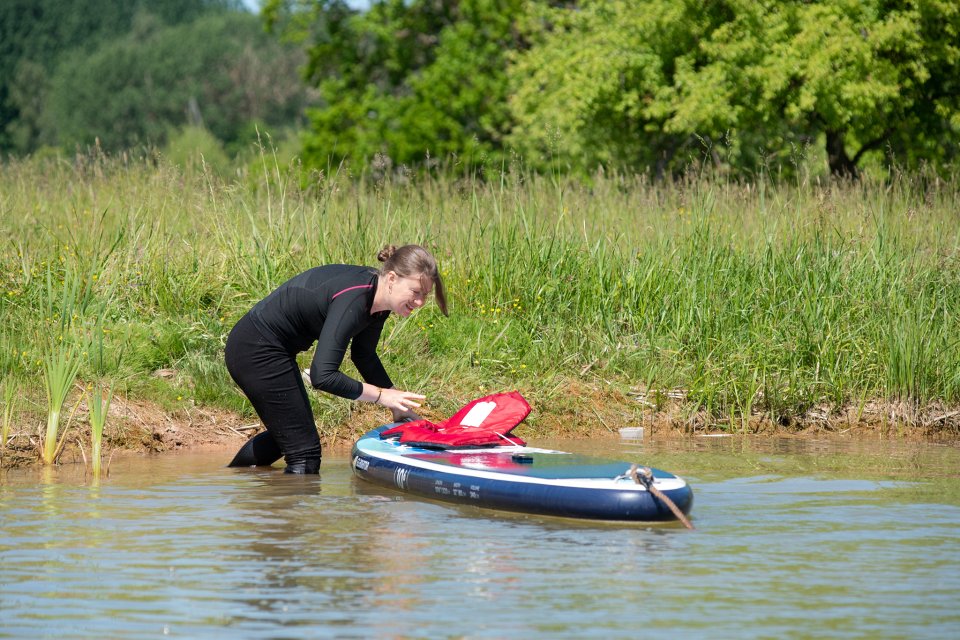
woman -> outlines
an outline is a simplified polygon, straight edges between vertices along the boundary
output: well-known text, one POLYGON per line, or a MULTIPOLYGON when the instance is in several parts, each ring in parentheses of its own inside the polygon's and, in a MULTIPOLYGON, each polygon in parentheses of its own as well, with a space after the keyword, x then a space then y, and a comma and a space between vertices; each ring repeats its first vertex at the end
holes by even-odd
POLYGON ((433 288, 440 310, 447 315, 444 287, 434 257, 419 245, 406 245, 399 248, 389 245, 378 254, 382 269, 348 265, 317 266, 288 280, 251 309, 233 328, 226 343, 225 358, 230 374, 250 400, 267 430, 245 443, 229 466, 269 465, 284 456, 287 473, 310 474, 319 473, 321 445, 296 355, 318 342, 309 375, 312 387, 349 399, 372 402, 391 409, 395 421, 418 417, 413 411, 426 396, 394 388, 375 350, 385 321, 392 311, 404 317, 423 305, 433 288), (338 371, 350 343, 352 360, 365 382, 357 381, 338 371))

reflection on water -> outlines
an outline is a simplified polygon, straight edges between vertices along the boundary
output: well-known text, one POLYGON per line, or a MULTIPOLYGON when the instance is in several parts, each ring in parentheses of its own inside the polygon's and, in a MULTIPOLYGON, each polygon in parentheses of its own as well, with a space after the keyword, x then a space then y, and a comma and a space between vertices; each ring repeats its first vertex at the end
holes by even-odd
POLYGON ((535 443, 644 462, 685 475, 695 488, 694 532, 677 527, 590 523, 487 511, 418 500, 353 478, 346 455, 325 457, 321 477, 297 478, 272 470, 225 469, 226 453, 114 460, 111 476, 94 486, 77 467, 4 472, 0 493, 0 637, 124 638, 165 635, 188 638, 251 637, 604 637, 664 632, 693 637, 955 637, 960 621, 955 604, 960 594, 960 498, 958 449, 931 445, 908 447, 741 439, 625 442, 623 441, 535 443))

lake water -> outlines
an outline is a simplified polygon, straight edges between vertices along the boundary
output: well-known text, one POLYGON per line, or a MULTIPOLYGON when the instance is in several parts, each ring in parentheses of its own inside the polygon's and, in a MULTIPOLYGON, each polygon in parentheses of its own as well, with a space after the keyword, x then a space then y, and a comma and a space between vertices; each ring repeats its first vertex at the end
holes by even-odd
POLYGON ((710 638, 960 638, 960 447, 946 445, 722 438, 638 442, 610 439, 597 442, 558 441, 533 444, 636 461, 677 473, 693 484, 693 532, 676 525, 623 525, 534 517, 447 505, 404 496, 352 477, 347 452, 325 455, 320 478, 296 478, 274 471, 224 469, 232 451, 113 459, 110 477, 94 484, 78 466, 0 471, 0 637, 113 638, 326 638, 596 638, 656 636, 710 638))

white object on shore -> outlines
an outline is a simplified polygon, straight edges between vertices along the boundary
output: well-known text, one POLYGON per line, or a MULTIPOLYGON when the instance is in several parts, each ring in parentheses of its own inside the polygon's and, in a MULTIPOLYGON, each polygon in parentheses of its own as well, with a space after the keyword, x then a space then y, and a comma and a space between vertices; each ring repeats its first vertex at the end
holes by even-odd
POLYGON ((644 435, 644 427, 625 427, 619 429, 620 437, 626 439, 642 439, 644 435))

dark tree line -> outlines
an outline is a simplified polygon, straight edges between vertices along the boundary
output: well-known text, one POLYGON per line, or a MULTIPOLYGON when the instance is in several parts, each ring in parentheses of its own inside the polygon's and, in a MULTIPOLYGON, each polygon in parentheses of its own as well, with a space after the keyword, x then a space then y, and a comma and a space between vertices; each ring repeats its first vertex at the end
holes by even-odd
POLYGON ((304 53, 281 43, 266 33, 260 20, 236 2, 219 0, 11 0, 0 5, 0 152, 28 153, 44 145, 72 148, 97 143, 108 150, 162 144, 173 130, 184 125, 202 126, 226 144, 242 140, 255 125, 292 124, 302 110, 306 88, 298 76, 304 53))

